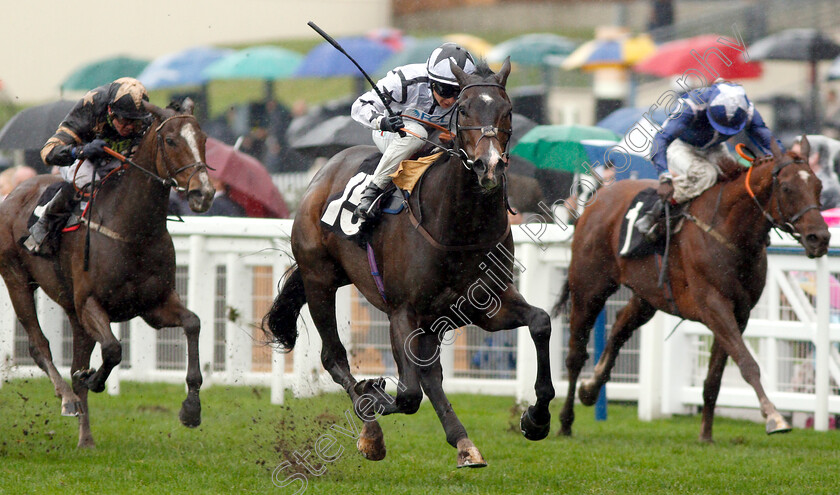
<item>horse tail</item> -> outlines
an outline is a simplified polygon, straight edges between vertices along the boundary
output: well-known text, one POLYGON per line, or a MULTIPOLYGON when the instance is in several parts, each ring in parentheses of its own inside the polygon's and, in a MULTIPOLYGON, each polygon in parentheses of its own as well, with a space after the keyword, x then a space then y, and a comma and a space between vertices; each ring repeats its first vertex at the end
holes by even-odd
POLYGON ((555 317, 561 314, 561 313, 565 313, 568 308, 568 304, 570 296, 570 291, 569 284, 568 280, 566 280, 561 290, 561 294, 559 300, 555 305, 552 310, 552 315, 555 317))
POLYGON ((297 327, 297 322, 300 311, 306 300, 302 276, 297 265, 292 265, 281 278, 282 286, 269 311, 262 319, 262 329, 272 341, 280 344, 285 350, 290 351, 294 348, 298 334, 297 327))

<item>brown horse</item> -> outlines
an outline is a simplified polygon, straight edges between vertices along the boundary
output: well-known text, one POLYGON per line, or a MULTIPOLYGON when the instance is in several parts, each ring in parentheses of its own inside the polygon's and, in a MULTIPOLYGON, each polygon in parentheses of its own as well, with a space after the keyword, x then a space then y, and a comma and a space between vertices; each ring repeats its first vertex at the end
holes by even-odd
MULTIPOLYGON (((619 350, 635 329, 647 322, 658 309, 706 325, 714 335, 707 377, 704 384, 701 440, 711 442, 714 411, 727 355, 732 357, 744 378, 756 391, 768 434, 791 430, 765 393, 761 385, 759 368, 742 339, 752 309, 763 291, 767 267, 766 238, 771 228, 778 227, 795 235, 810 258, 826 255, 830 234, 818 208, 821 184, 802 157, 788 153, 784 157, 774 142, 773 155, 756 160, 749 173, 743 172, 732 180, 719 183, 691 203, 682 229, 673 235, 668 260, 668 284, 658 287, 658 265, 654 256, 638 259, 619 257, 619 233, 624 215, 636 194, 646 187, 656 187, 652 181, 622 181, 599 191, 597 198, 578 220, 572 245, 572 257, 568 276, 557 309, 571 300, 569 352, 566 359, 569 387, 561 418, 561 433, 571 435, 576 381, 587 357, 586 346, 591 328, 609 296, 623 283, 633 291, 631 299, 618 315, 592 379, 581 384, 580 399, 586 405, 593 405, 601 388, 608 380, 619 350)), ((808 157, 808 142, 803 138, 802 156, 808 157)))
POLYGON ((273 337, 288 350, 296 344, 298 312, 306 302, 323 342, 321 358, 325 368, 348 393, 364 426, 357 447, 367 459, 379 460, 385 456, 383 434, 373 414, 362 414, 365 410, 383 414, 416 412, 425 391, 443 425, 448 443, 458 449, 458 466, 482 466, 486 463, 455 414, 444 393, 439 352, 444 332, 470 322, 492 332, 527 325, 537 348, 537 403, 522 415, 521 426, 525 437, 537 440, 547 436, 550 420, 548 405, 554 394, 549 368, 550 321, 547 312, 527 304, 512 284, 513 244, 506 212, 503 182, 507 142, 510 136, 512 106, 504 88, 511 66, 506 62, 497 75, 483 65, 471 76, 452 66, 462 90, 456 105, 454 149, 431 167, 408 201, 409 208, 398 215, 385 215, 370 239, 384 282, 385 301, 378 291, 364 249, 323 229, 320 219, 331 197, 342 191, 363 160, 375 150, 371 147, 354 147, 333 157, 313 180, 305 194, 293 226, 291 242, 297 265, 288 275, 264 323, 273 337), (346 351, 336 329, 335 296, 338 287, 353 283, 370 303, 389 315, 391 340, 400 380, 396 399, 375 389, 381 380, 357 382, 351 373, 346 351))
POLYGON ((0 205, 0 273, 4 279, 17 317, 28 333, 31 355, 39 367, 47 373, 62 404, 62 414, 79 416, 79 447, 92 447, 94 443, 90 430, 87 402, 87 391, 101 392, 111 371, 121 360, 121 345, 110 330, 110 323, 140 316, 154 328, 183 326, 188 340, 188 394, 182 405, 180 420, 186 427, 201 424, 199 390, 202 380, 198 358, 199 318, 182 304, 175 290, 175 259, 173 243, 166 227, 169 189, 176 185, 187 190, 190 207, 195 211, 206 211, 211 205, 214 193, 207 174, 204 153, 205 136, 192 114, 192 103, 188 102, 181 113, 145 104, 154 117, 133 158, 133 165, 103 182, 95 197, 89 244, 89 271, 84 271, 87 227, 63 234, 60 249, 54 259, 31 255, 18 241, 28 233, 27 221, 44 189, 60 179, 54 176, 39 176, 21 184, 0 205), (53 363, 49 346, 37 319, 33 294, 39 286, 65 310, 73 332, 72 388, 62 379, 53 363), (97 371, 89 369, 92 350, 97 342, 101 345, 103 364, 97 371))

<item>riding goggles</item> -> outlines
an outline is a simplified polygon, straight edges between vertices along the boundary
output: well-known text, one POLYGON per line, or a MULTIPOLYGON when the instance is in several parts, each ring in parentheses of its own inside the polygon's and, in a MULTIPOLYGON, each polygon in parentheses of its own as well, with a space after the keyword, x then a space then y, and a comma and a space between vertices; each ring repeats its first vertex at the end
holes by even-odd
POLYGON ((460 87, 456 86, 443 84, 433 81, 431 84, 433 91, 439 95, 442 99, 456 98, 460 93, 460 87))

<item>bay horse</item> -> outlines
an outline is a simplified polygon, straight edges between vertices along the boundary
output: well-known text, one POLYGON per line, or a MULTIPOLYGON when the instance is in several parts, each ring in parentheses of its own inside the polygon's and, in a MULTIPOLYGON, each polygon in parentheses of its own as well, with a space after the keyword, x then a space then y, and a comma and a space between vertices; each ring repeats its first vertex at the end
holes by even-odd
POLYGON ((635 329, 649 321, 657 310, 702 323, 712 331, 714 337, 707 376, 704 383, 700 441, 711 442, 715 406, 727 357, 732 356, 746 382, 756 391, 767 434, 786 432, 792 429, 768 398, 760 382, 760 370, 741 337, 750 315, 764 288, 767 268, 766 239, 772 227, 793 233, 811 259, 827 254, 830 235, 818 208, 821 184, 806 162, 809 151, 807 140, 803 138, 801 155, 783 154, 773 140, 772 154, 755 160, 748 171, 739 170, 734 162, 720 168, 735 171, 736 177, 718 183, 691 203, 681 230, 672 236, 667 261, 669 283, 658 286, 658 265, 654 255, 637 259, 619 257, 619 233, 624 216, 637 192, 657 184, 653 181, 620 181, 599 191, 596 200, 586 208, 576 225, 567 282, 562 290, 556 311, 570 301, 569 353, 566 359, 569 388, 560 418, 562 434, 571 435, 576 382, 587 355, 586 346, 591 328, 609 296, 622 284, 633 290, 629 302, 618 314, 591 380, 582 383, 579 391, 581 403, 594 405, 601 387, 608 381, 619 350, 635 329))
POLYGON ((198 357, 199 318, 183 305, 175 289, 175 255, 172 240, 166 228, 169 191, 174 186, 186 189, 191 210, 206 211, 212 203, 214 191, 206 171, 204 148, 206 138, 192 113, 192 103, 187 101, 179 112, 145 103, 153 119, 132 158, 133 166, 126 164, 102 183, 95 196, 92 218, 76 231, 63 233, 55 258, 36 257, 18 243, 28 233, 27 222, 45 188, 62 179, 49 175, 38 176, 21 184, 0 205, 0 273, 5 281, 16 315, 28 334, 30 353, 36 364, 48 375, 61 402, 61 415, 79 417, 79 447, 93 447, 87 403, 87 391, 102 392, 110 372, 121 360, 122 347, 111 331, 110 324, 140 316, 155 329, 183 326, 188 344, 187 396, 182 405, 179 418, 185 426, 198 426, 201 422, 199 391, 202 381, 198 357), (38 287, 59 304, 68 316, 73 335, 72 388, 63 380, 53 362, 48 342, 37 319, 33 293, 38 287), (89 369, 92 350, 97 342, 101 345, 103 365, 97 370, 89 369), (85 270, 85 246, 89 227, 89 270, 85 270))
POLYGON ((316 174, 304 195, 292 228, 291 245, 297 266, 288 272, 272 307, 262 322, 269 335, 286 349, 293 349, 297 336, 297 321, 300 309, 306 302, 323 342, 321 357, 323 366, 350 397, 364 424, 357 447, 366 458, 377 461, 385 457, 384 437, 374 414, 360 414, 360 409, 373 409, 379 414, 416 413, 425 391, 441 421, 448 443, 457 449, 457 465, 476 467, 487 465, 444 395, 439 351, 444 332, 470 322, 492 332, 527 325, 537 348, 536 404, 525 410, 520 423, 525 438, 540 440, 548 434, 550 419, 548 404, 554 395, 549 366, 550 319, 546 311, 527 304, 512 283, 513 261, 513 241, 507 216, 503 183, 511 128, 512 106, 504 87, 511 68, 507 61, 496 75, 483 63, 471 76, 452 66, 462 90, 456 104, 453 149, 431 166, 408 200, 408 207, 398 215, 383 215, 370 240, 384 283, 382 296, 377 289, 365 249, 322 228, 321 219, 330 198, 343 190, 364 159, 376 150, 371 146, 354 147, 337 154, 316 174), (371 393, 383 379, 358 381, 351 373, 346 351, 336 329, 335 290, 352 282, 372 305, 389 315, 390 337, 400 379, 396 399, 381 391, 371 393), (496 256, 508 273, 493 272, 488 254, 497 255, 496 251, 508 253, 496 256))

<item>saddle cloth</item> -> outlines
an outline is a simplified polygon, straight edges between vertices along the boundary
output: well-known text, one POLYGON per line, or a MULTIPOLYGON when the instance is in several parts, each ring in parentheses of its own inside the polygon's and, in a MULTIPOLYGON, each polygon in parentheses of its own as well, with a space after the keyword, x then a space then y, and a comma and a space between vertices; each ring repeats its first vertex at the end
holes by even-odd
POLYGON ((664 236, 656 244, 652 244, 646 240, 644 234, 635 228, 635 224, 647 212, 652 208, 658 199, 657 191, 651 187, 639 192, 631 202, 622 221, 619 239, 619 253, 622 257, 633 258, 640 258, 655 253, 662 254, 664 250, 664 236))
MULTIPOLYGON (((356 173, 348 182, 343 191, 330 197, 327 202, 327 206, 321 218, 321 222, 323 227, 341 237, 351 239, 357 236, 360 232, 361 222, 353 216, 353 212, 360 202, 362 193, 370 182, 377 165, 382 155, 378 152, 363 160, 356 173)), ((401 190, 389 184, 380 202, 380 212, 392 214, 398 213, 403 210, 405 198, 401 190)))

